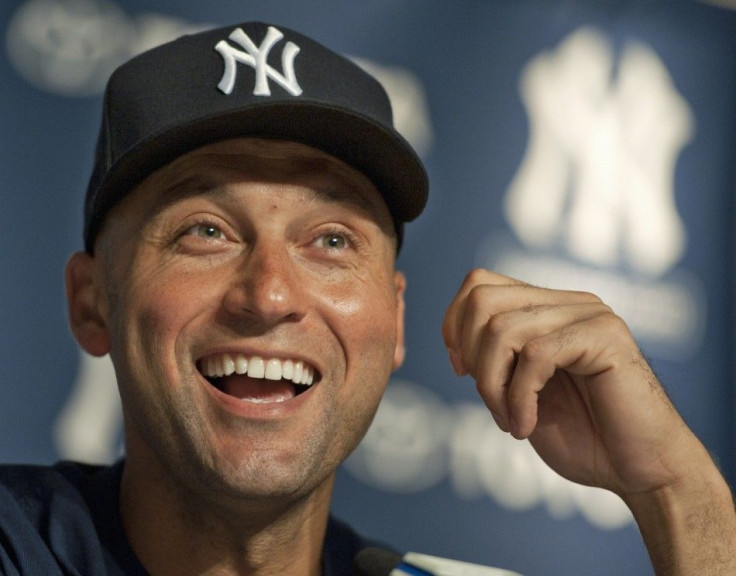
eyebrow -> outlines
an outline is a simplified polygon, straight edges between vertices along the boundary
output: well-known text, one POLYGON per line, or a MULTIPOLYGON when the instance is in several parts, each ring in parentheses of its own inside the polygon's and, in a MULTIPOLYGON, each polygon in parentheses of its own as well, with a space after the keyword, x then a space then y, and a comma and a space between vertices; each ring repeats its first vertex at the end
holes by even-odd
POLYGON ((341 202, 347 202, 367 211, 378 218, 380 214, 375 202, 370 200, 363 194, 358 191, 351 189, 347 191, 330 188, 320 188, 318 189, 313 189, 319 199, 334 203, 341 202))
POLYGON ((196 196, 229 197, 234 201, 235 199, 235 194, 216 181, 198 174, 194 174, 178 180, 172 184, 158 187, 154 187, 153 191, 157 192, 154 200, 151 205, 150 212, 155 213, 160 211, 180 200, 196 196))
POLYGON ((207 178, 199 174, 195 174, 186 177, 163 189, 160 196, 164 202, 168 203, 179 199, 196 195, 226 195, 234 197, 233 193, 213 179, 207 178))

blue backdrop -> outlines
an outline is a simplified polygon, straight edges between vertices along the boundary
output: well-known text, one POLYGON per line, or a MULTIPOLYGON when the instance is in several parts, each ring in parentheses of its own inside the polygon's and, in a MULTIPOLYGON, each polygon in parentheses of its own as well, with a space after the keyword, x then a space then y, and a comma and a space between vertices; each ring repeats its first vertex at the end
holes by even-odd
POLYGON ((0 362, 6 375, 0 386, 0 461, 49 463, 61 457, 111 461, 120 451, 119 411, 109 364, 81 356, 67 330, 62 273, 69 253, 81 248, 82 203, 101 109, 100 88, 113 65, 138 51, 195 29, 256 19, 296 28, 359 60, 383 80, 392 98, 400 128, 422 154, 431 178, 430 206, 422 218, 410 226, 399 263, 409 276, 407 362, 394 378, 368 438, 341 471, 335 497, 335 511, 361 530, 402 548, 511 568, 527 575, 607 575, 652 573, 636 527, 619 501, 599 491, 575 487, 546 470, 526 444, 500 435, 476 397, 472 382, 452 375, 439 331, 445 308, 469 268, 482 264, 545 285, 596 290, 627 319, 681 412, 712 452, 732 483, 736 478, 733 444, 733 212, 736 123, 736 12, 695 1, 460 0, 441 2, 386 0, 359 3, 335 0, 189 3, 172 0, 5 0, 0 7, 0 148, 0 362))

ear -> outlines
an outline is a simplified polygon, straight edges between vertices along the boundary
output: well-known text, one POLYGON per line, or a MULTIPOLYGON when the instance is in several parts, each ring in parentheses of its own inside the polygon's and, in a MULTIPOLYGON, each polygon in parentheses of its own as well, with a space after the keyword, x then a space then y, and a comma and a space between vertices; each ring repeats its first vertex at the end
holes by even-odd
POLYGON ((102 281, 102 272, 100 262, 93 256, 84 252, 79 252, 72 255, 66 267, 66 290, 70 327, 72 332, 80 346, 92 356, 102 356, 109 352, 110 343, 107 320, 107 314, 108 308, 106 295, 102 281))
POLYGON ((403 363, 406 351, 404 326, 405 308, 404 294, 406 289, 406 279, 402 272, 396 271, 394 274, 394 278, 396 297, 396 344, 392 367, 395 372, 403 363))

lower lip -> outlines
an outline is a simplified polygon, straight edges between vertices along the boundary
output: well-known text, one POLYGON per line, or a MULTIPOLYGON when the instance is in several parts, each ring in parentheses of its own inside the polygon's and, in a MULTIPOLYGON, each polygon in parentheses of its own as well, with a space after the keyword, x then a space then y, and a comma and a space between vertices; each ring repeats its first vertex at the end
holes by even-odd
POLYGON ((207 381, 204 377, 200 376, 209 395, 227 412, 241 418, 256 420, 277 420, 286 418, 298 410, 307 402, 313 391, 318 384, 315 384, 300 394, 286 400, 278 402, 272 402, 256 403, 234 397, 221 391, 207 381))

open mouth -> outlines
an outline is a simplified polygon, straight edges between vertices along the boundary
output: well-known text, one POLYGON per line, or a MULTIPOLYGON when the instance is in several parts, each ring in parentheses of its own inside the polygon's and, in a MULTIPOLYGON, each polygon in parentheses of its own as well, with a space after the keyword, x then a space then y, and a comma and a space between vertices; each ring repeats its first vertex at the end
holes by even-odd
POLYGON ((247 357, 241 354, 222 353, 205 357, 198 362, 199 371, 209 383, 222 392, 241 400, 256 403, 265 403, 282 402, 302 394, 321 378, 319 374, 311 365, 299 360, 272 358, 266 359, 259 356, 247 357))

